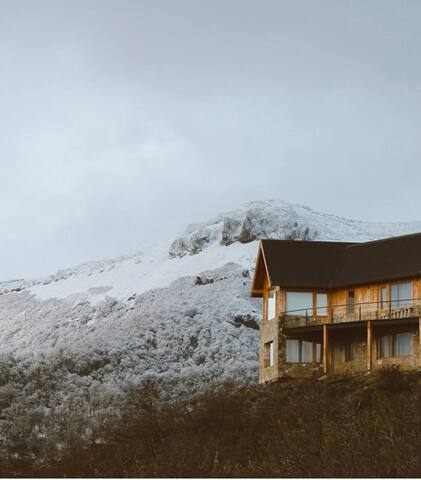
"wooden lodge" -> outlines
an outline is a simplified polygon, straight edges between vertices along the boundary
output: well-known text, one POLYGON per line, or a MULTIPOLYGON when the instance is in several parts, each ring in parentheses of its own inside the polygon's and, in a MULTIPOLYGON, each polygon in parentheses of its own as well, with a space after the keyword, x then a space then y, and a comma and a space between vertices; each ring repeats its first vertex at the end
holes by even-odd
POLYGON ((363 372, 393 364, 399 365, 401 369, 415 369, 421 365, 421 233, 363 243, 273 240, 261 240, 258 252, 251 295, 263 299, 262 320, 260 330, 260 382, 270 381, 284 375, 303 376, 315 374, 363 372))

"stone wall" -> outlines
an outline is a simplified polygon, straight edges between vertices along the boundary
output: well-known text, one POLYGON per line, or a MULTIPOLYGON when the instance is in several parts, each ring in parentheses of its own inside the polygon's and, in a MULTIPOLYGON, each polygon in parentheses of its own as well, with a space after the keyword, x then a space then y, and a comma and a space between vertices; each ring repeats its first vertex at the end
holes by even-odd
POLYGON ((337 332, 329 332, 329 340, 330 352, 329 367, 328 369, 329 373, 352 373, 363 372, 367 370, 367 334, 365 329, 355 330, 345 329, 337 332), (352 344, 352 360, 347 362, 345 359, 345 346, 348 342, 352 344))
POLYGON ((279 370, 280 358, 283 354, 283 351, 279 349, 279 320, 277 319, 270 320, 262 319, 260 327, 260 349, 259 372, 259 382, 262 383, 277 379, 279 376, 279 370), (264 344, 273 340, 274 349, 273 353, 274 361, 274 365, 269 367, 264 367, 264 344))

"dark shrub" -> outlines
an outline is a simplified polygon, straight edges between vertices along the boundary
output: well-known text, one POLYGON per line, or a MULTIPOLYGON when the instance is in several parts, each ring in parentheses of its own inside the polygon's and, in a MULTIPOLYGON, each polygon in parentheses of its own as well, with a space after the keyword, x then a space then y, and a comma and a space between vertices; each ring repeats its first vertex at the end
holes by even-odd
POLYGON ((394 393, 398 393, 407 390, 408 386, 403 374, 400 369, 398 365, 392 365, 390 366, 386 366, 380 369, 378 373, 379 377, 378 382, 378 387, 383 390, 394 393))

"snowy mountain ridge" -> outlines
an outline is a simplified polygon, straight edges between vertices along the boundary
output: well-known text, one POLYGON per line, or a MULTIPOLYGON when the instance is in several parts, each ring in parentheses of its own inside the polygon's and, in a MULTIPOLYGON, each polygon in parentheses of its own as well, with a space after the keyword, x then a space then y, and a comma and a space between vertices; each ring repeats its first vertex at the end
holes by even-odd
POLYGON ((359 242, 421 231, 421 222, 393 223, 367 222, 349 219, 330 214, 317 212, 306 206, 296 205, 280 200, 270 200, 268 201, 258 201, 247 203, 233 211, 219 215, 208 222, 189 226, 183 235, 178 238, 171 244, 170 253, 172 257, 198 253, 211 245, 217 243, 228 246, 236 242, 244 244, 257 240, 266 239, 311 240, 352 241, 359 242))
POLYGON ((153 288, 169 286, 175 279, 188 275, 196 275, 203 271, 222 267, 225 263, 233 262, 245 268, 252 268, 255 258, 258 240, 265 238, 305 240, 365 241, 421 231, 421 222, 393 223, 367 222, 352 220, 329 214, 317 212, 306 206, 296 205, 280 200, 249 202, 232 211, 220 214, 207 222, 190 225, 181 235, 171 242, 161 242, 140 252, 107 260, 90 262, 71 268, 67 268, 47 277, 35 280, 18 280, 0 283, 0 294, 28 290, 40 298, 45 299, 54 297, 63 298, 73 295, 82 296, 95 303, 104 300, 107 295, 124 301, 130 298, 134 293, 138 294, 153 288))

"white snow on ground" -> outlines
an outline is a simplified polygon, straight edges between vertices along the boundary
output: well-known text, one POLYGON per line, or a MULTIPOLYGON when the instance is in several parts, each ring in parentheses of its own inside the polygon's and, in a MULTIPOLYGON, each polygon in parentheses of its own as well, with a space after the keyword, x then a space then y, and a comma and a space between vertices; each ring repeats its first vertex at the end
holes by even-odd
POLYGON ((81 273, 74 273, 65 279, 51 282, 46 285, 41 283, 30 288, 30 292, 44 299, 53 297, 62 298, 75 294, 84 294, 94 303, 103 300, 106 296, 124 300, 136 293, 138 294, 157 287, 166 287, 178 278, 190 275, 195 275, 205 270, 216 269, 230 262, 235 262, 240 265, 249 267, 253 263, 257 250, 258 241, 246 245, 242 245, 238 243, 225 247, 218 244, 213 244, 199 255, 191 255, 182 257, 170 258, 168 252, 168 243, 159 244, 132 258, 122 260, 122 261, 81 273))

